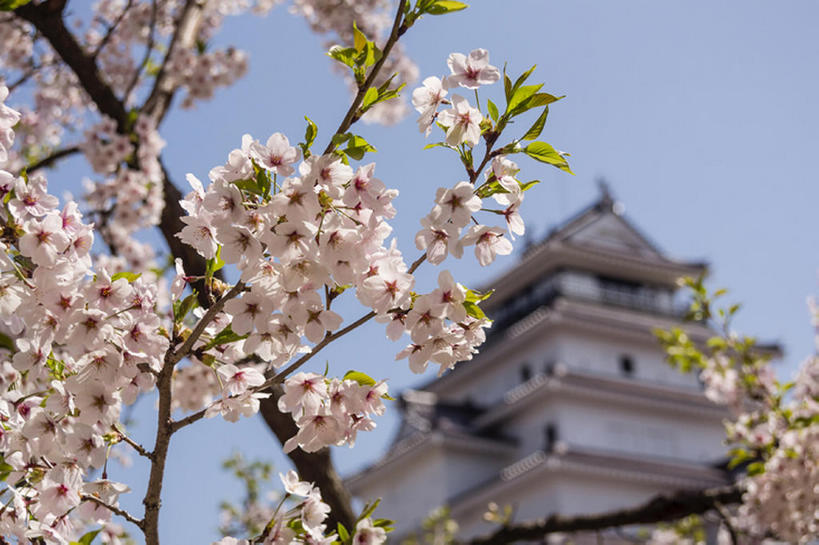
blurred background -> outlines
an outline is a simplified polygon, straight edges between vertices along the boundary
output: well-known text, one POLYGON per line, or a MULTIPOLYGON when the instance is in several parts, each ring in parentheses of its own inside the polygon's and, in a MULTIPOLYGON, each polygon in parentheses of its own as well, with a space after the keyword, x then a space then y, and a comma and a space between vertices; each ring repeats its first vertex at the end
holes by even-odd
MULTIPOLYGON (((518 155, 522 179, 543 181, 527 194, 522 210, 530 239, 537 242, 553 226, 598 198, 597 179, 604 178, 628 217, 672 257, 711 262, 710 287, 728 287, 730 300, 744 303, 734 327, 743 332, 781 343, 786 353, 778 369, 782 378, 792 375, 803 358, 815 349, 806 297, 817 292, 819 232, 814 221, 819 196, 815 176, 819 145, 817 3, 749 1, 712 2, 477 0, 464 12, 421 20, 402 40, 424 77, 447 74, 448 54, 487 48, 492 65, 507 67, 513 78, 537 63, 531 83, 545 82, 544 91, 568 97, 553 105, 541 139, 568 153, 576 177, 518 155)), ((229 18, 214 42, 248 51, 251 69, 241 81, 191 110, 173 110, 163 128, 166 162, 181 189, 188 171, 205 180, 209 168, 222 163, 246 132, 263 142, 273 132, 284 132, 293 143, 303 138, 306 114, 319 125, 317 146, 324 146, 349 105, 350 94, 324 54, 323 37, 312 34, 303 19, 292 16, 282 4, 266 17, 229 18)), ((207 543, 217 538, 219 500, 239 497, 240 486, 219 468, 222 460, 239 450, 247 458, 270 459, 281 472, 289 466, 276 441, 259 417, 233 425, 217 419, 204 421, 176 436, 170 454, 161 525, 163 538, 171 543, 207 543)), ((354 129, 379 150, 366 158, 377 162, 376 174, 388 186, 400 189, 393 232, 409 262, 418 254, 413 242, 419 218, 429 212, 436 187, 452 185, 465 177, 455 155, 441 148, 422 151, 423 145, 443 139, 435 130, 427 140, 417 131, 414 113, 393 127, 358 124, 354 129)), ((386 341, 381 325, 372 323, 329 347, 311 362, 313 370, 339 376, 349 369, 361 370, 378 379, 388 379, 392 393, 432 379, 432 367, 426 376, 413 375, 404 361, 393 361, 405 344, 386 341)), ((398 410, 389 410, 373 433, 361 434, 355 449, 335 448, 335 461, 345 475, 360 469, 384 453, 398 422, 398 410)), ((462 284, 477 288, 516 262, 523 244, 488 268, 477 267, 470 251, 463 260, 444 263, 462 284)), ((80 181, 90 173, 80 156, 48 174, 51 186, 80 195, 80 181)), ((153 398, 141 400, 134 410, 136 438, 150 444, 153 436, 153 398)), ((137 458, 130 469, 111 469, 110 478, 127 482, 145 469, 137 458)), ((419 272, 420 290, 432 289, 439 270, 426 264, 419 272)), ((350 293, 340 307, 349 321, 363 313, 350 293)), ((498 84, 481 91, 482 104, 488 96, 501 105, 503 88, 498 84)), ((136 489, 122 504, 135 510, 143 493, 136 489)), ((510 137, 529 126, 512 127, 510 137)), ((405 89, 406 98, 420 82, 405 89)))

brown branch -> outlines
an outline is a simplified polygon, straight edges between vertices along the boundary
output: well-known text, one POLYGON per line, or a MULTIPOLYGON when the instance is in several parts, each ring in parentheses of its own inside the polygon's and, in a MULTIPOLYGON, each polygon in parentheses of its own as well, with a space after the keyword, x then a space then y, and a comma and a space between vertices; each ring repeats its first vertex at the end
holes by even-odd
POLYGON ((93 59, 96 58, 104 47, 108 42, 128 11, 132 8, 133 0, 128 0, 126 5, 109 27, 107 31, 91 55, 93 59))
POLYGON ((70 156, 80 151, 79 146, 71 146, 71 147, 60 149, 43 158, 38 160, 31 164, 25 167, 27 173, 32 173, 38 169, 51 167, 56 162, 63 158, 70 156))
POLYGON ((206 2, 201 0, 187 0, 177 20, 176 27, 165 56, 161 64, 149 96, 140 110, 154 119, 158 125, 165 116, 178 86, 174 81, 169 71, 169 61, 177 50, 190 48, 195 45, 198 32, 203 20, 203 15, 206 2))
POLYGON ((109 85, 105 83, 93 56, 86 53, 66 26, 62 16, 65 2, 51 1, 35 5, 34 1, 16 9, 15 14, 32 24, 48 41, 53 49, 72 70, 83 88, 102 113, 115 120, 119 132, 126 134, 127 113, 122 103, 117 97, 109 85))
POLYGON ((458 542, 464 545, 501 545, 522 541, 543 541, 544 537, 553 533, 570 533, 582 531, 594 531, 637 524, 651 524, 679 519, 689 515, 702 514, 716 508, 720 505, 735 504, 741 501, 743 491, 737 484, 717 488, 694 491, 680 491, 669 495, 663 494, 655 496, 643 504, 630 508, 594 515, 584 515, 569 517, 553 515, 543 520, 503 526, 493 533, 466 541, 458 542))
POLYGON ((145 510, 142 528, 145 538, 146 545, 159 545, 159 534, 158 530, 161 501, 161 494, 164 478, 164 471, 172 433, 171 426, 171 414, 172 380, 174 364, 171 360, 173 352, 170 347, 166 353, 164 362, 157 379, 157 389, 159 399, 157 417, 157 426, 148 484, 143 501, 145 510))
MULTIPOLYGON (((193 277, 202 278, 206 272, 206 260, 191 246, 183 242, 176 236, 185 226, 181 218, 186 215, 179 202, 184 196, 171 180, 168 171, 160 158, 163 177, 164 205, 160 218, 159 228, 172 255, 177 258, 181 258, 186 274, 193 277)), ((204 308, 209 307, 211 303, 208 297, 209 291, 203 279, 191 282, 191 287, 197 291, 199 304, 204 308)), ((221 269, 214 274, 214 278, 223 278, 221 269)))
POLYGON ((212 305, 197 323, 193 330, 183 344, 177 350, 170 352, 166 357, 166 361, 173 365, 175 364, 190 353, 195 343, 199 338, 204 330, 222 309, 227 302, 235 297, 245 290, 245 283, 239 282, 225 294, 225 295, 212 305))
POLYGON ((89 501, 97 504, 120 516, 139 527, 142 528, 144 524, 143 520, 138 519, 123 509, 109 504, 102 500, 102 499, 90 494, 81 494, 80 498, 84 501, 89 501))
MULTIPOLYGON (((329 528, 336 528, 338 521, 351 531, 355 528, 356 516, 352 508, 352 501, 351 496, 337 472, 332 461, 331 451, 328 447, 313 453, 308 453, 298 448, 288 454, 302 480, 314 483, 321 491, 323 501, 329 505, 331 509, 327 523, 329 528)), ((283 388, 279 385, 268 390, 272 395, 268 398, 261 400, 260 412, 265 422, 276 436, 282 445, 299 431, 290 414, 279 411, 277 403, 279 398, 283 393, 283 388)))
MULTIPOLYGON (((359 85, 356 95, 345 116, 334 134, 335 135, 343 134, 349 129, 351 125, 357 121, 360 115, 359 108, 368 89, 370 88, 387 59, 391 50, 400 37, 408 28, 402 24, 404 10, 407 0, 400 0, 390 35, 387 40, 382 49, 382 57, 375 63, 368 76, 363 83, 359 85)), ((328 154, 332 152, 335 147, 331 139, 323 154, 328 154)))
MULTIPOLYGON (((371 311, 358 319, 344 328, 334 333, 329 333, 307 353, 271 378, 267 380, 261 385, 251 390, 253 392, 267 392, 270 388, 282 383, 288 375, 306 363, 322 349, 336 339, 346 334, 375 317, 376 313, 371 311)), ((207 412, 207 408, 200 410, 172 423, 172 430, 174 432, 181 428, 194 423, 203 418, 207 412)))
POLYGON ((147 65, 155 44, 155 34, 156 18, 158 9, 157 4, 157 0, 152 0, 151 15, 149 26, 149 33, 142 59, 135 69, 134 73, 131 80, 125 89, 123 97, 123 102, 128 105, 131 94, 138 83, 143 70, 147 65))

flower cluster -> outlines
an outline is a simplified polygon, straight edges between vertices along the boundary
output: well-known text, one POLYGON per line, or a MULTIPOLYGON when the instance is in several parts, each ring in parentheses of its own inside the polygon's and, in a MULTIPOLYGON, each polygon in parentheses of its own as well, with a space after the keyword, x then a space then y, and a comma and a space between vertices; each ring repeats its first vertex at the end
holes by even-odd
MULTIPOLYGON (((212 545, 292 545, 302 544, 321 545, 329 545, 340 540, 334 529, 328 529, 325 522, 331 508, 322 501, 320 490, 311 483, 300 481, 296 472, 291 470, 286 474, 279 474, 286 493, 278 507, 265 509, 257 504, 258 514, 266 523, 261 534, 250 539, 239 539, 227 536, 212 545), (292 506, 283 511, 282 506, 287 502, 293 502, 292 506)), ((382 545, 386 540, 385 525, 391 522, 383 519, 373 520, 370 516, 372 508, 369 513, 365 512, 358 520, 352 542, 359 545, 382 545)))
POLYGON ((451 74, 443 79, 433 76, 424 79, 422 87, 417 88, 413 93, 412 98, 413 105, 420 114, 418 121, 419 129, 428 135, 435 120, 447 128, 446 143, 452 146, 457 146, 463 143, 473 146, 477 145, 481 134, 480 125, 484 118, 479 109, 471 106, 468 100, 459 95, 452 95, 450 100, 445 99, 449 89, 459 87, 471 90, 476 90, 483 85, 495 83, 500 79, 500 71, 489 63, 489 53, 483 49, 476 49, 467 56, 460 53, 452 53, 447 61, 451 74), (448 104, 452 107, 439 113, 438 109, 441 104, 448 104))
MULTIPOLYGON (((385 382, 330 379, 320 375, 301 372, 286 380, 283 386, 284 395, 279 398, 278 405, 280 411, 292 414, 299 429, 298 433, 284 444, 284 451, 289 452, 298 446, 306 452, 313 452, 330 445, 348 444, 353 447, 358 430, 369 431, 376 426, 369 414, 383 415, 385 408, 382 400, 387 394, 387 386, 385 382)), ((360 373, 350 373, 355 377, 360 373)))
MULTIPOLYGON (((778 382, 768 357, 751 340, 732 333, 708 341, 708 353, 699 352, 685 335, 680 335, 669 346, 667 340, 675 336, 660 336, 680 363, 687 357, 693 358, 683 367, 699 366, 706 396, 716 403, 728 405, 734 413, 734 419, 726 424, 728 440, 734 446, 732 465, 743 465, 747 469, 740 482, 744 489, 743 502, 735 513, 731 513, 732 525, 750 540, 760 540, 770 535, 791 543, 806 543, 819 532, 819 466, 815 463, 819 455, 819 433, 815 424, 819 415, 819 357, 813 356, 805 361, 796 380, 788 385, 778 382)), ((696 308, 710 310, 712 302, 698 281, 685 281, 694 291, 696 308)), ((721 310, 719 315, 724 324, 736 310, 721 310)))
MULTIPOLYGON (((104 465, 111 445, 123 439, 118 420, 123 403, 133 403, 139 393, 151 389, 169 343, 161 333, 161 321, 155 310, 156 288, 140 278, 123 276, 105 268, 93 271, 90 253, 94 226, 85 223, 75 203, 69 201, 60 211, 57 199, 47 193, 46 179, 42 176, 16 177, 0 169, 4 207, 0 215, 5 228, 0 257, 0 340, 0 378, 0 451, 11 473, 5 493, 7 506, 0 514, 0 533, 23 541, 40 537, 49 542, 64 542, 90 523, 108 523, 112 512, 99 503, 116 506, 118 496, 129 488, 104 477, 85 480, 104 465)), ((14 115, 0 102, 1 119, 14 119, 14 115)), ((8 91, 0 86, 0 96, 5 97, 8 91)))

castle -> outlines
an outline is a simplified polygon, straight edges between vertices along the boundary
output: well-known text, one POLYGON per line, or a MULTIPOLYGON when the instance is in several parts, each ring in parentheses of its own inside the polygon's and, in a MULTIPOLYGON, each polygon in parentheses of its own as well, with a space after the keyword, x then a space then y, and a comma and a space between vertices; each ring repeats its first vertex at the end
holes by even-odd
MULTIPOLYGON (((433 508, 447 504, 464 537, 488 533, 493 528, 481 518, 490 502, 515 507, 515 520, 530 520, 556 513, 564 515, 597 513, 639 504, 659 493, 716 486, 727 483, 723 421, 729 414, 706 399, 695 374, 682 374, 670 367, 652 329, 682 326, 685 304, 676 297, 678 277, 703 275, 707 265, 670 259, 622 214, 622 208, 604 189, 599 200, 529 247, 520 262, 486 287, 496 291, 482 306, 494 323, 479 356, 437 379, 402 395, 403 422, 390 450, 372 466, 345 481, 353 495, 364 498, 383 497, 379 514, 398 520, 394 536, 400 538, 415 529, 433 508)), ((712 333, 704 324, 688 323, 684 326, 694 341, 706 339, 712 333)), ((606 543, 621 542, 617 535, 606 535, 606 543)), ((589 536, 591 544, 600 536, 589 536)))

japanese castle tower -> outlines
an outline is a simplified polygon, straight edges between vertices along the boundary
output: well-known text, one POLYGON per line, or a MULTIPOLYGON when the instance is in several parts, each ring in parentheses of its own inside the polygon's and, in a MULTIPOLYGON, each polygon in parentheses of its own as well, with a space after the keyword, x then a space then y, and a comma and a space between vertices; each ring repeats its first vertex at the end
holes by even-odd
MULTIPOLYGON (((669 366, 651 329, 681 326, 683 309, 675 295, 678 277, 700 275, 707 265, 671 260, 621 214, 621 208, 604 189, 599 201, 573 217, 538 244, 531 246, 517 265, 488 285, 496 291, 482 306, 494 323, 479 356, 420 388, 402 394, 403 421, 391 449, 377 463, 345 481, 355 497, 383 498, 378 514, 398 521, 393 543, 414 530, 434 507, 448 505, 463 537, 486 534, 494 527, 481 518, 489 503, 514 506, 516 521, 534 520, 555 513, 566 515, 601 512, 636 505, 659 493, 716 486, 726 483, 723 420, 728 413, 705 398, 695 374, 683 375, 669 366)), ((694 340, 705 339, 710 333, 703 325, 684 325, 694 340)), ((618 541, 615 534, 607 534, 606 543, 618 541)))

